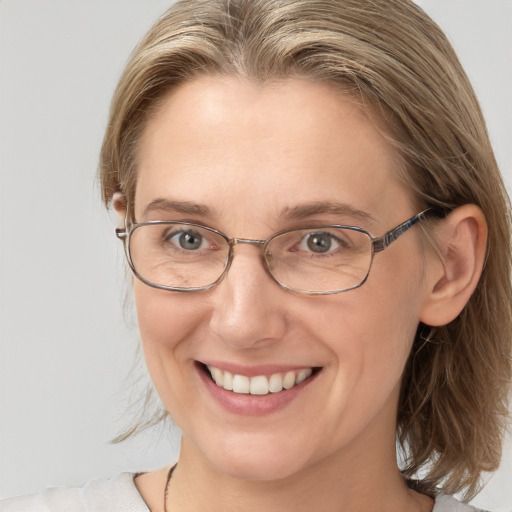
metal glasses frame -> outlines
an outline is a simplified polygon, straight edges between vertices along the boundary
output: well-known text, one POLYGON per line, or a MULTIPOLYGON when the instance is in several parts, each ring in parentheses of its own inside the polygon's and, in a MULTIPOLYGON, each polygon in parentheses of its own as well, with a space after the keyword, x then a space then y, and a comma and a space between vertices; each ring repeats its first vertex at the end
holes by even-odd
POLYGON ((362 286, 368 278, 375 254, 384 250, 393 242, 426 217, 433 209, 429 208, 404 221, 381 236, 377 237, 372 236, 367 230, 356 226, 348 225, 318 225, 306 226, 280 231, 275 233, 265 240, 261 239, 231 238, 216 229, 199 224, 180 221, 150 221, 139 223, 134 223, 125 228, 116 228, 116 235, 123 243, 128 263, 135 276, 144 283, 154 288, 172 291, 185 292, 194 292, 205 291, 217 286, 229 270, 234 256, 234 246, 238 244, 248 244, 261 247, 263 251, 263 258, 264 268, 273 280, 282 288, 295 293, 307 295, 330 295, 345 292, 362 286), (326 229, 328 228, 347 229, 362 233, 369 237, 371 244, 371 255, 368 270, 363 279, 356 285, 338 290, 326 291, 311 291, 292 288, 279 281, 272 273, 265 255, 265 251, 268 245, 273 239, 286 233, 307 229, 326 229), (213 283, 201 287, 187 288, 160 285, 149 281, 137 271, 131 257, 130 248, 130 236, 137 228, 148 225, 164 225, 166 224, 176 224, 201 228, 216 234, 223 238, 229 245, 228 255, 222 273, 213 283))

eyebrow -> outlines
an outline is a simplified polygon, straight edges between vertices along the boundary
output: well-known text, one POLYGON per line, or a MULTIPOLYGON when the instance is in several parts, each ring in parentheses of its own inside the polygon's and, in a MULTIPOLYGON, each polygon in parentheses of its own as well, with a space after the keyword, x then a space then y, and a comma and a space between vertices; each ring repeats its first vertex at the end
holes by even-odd
MULTIPOLYGON (((350 217, 362 222, 372 222, 375 220, 369 213, 346 204, 333 201, 327 201, 323 202, 314 202, 285 208, 282 213, 282 216, 288 219, 304 219, 313 215, 326 214, 336 215, 344 217, 350 217)), ((152 212, 169 212, 185 214, 186 215, 213 216, 212 210, 206 205, 188 201, 184 201, 162 198, 156 198, 146 205, 143 211, 143 217, 152 212)))
POLYGON ((206 205, 185 201, 181 201, 162 198, 153 199, 148 205, 146 205, 143 211, 143 216, 146 216, 148 213, 156 211, 162 211, 180 213, 185 214, 205 216, 211 216, 212 212, 206 205))
POLYGON ((301 219, 315 215, 322 214, 328 214, 337 215, 345 217, 351 217, 359 221, 371 222, 375 220, 369 213, 346 204, 330 201, 324 202, 316 202, 300 205, 290 208, 286 208, 283 213, 286 218, 301 219))

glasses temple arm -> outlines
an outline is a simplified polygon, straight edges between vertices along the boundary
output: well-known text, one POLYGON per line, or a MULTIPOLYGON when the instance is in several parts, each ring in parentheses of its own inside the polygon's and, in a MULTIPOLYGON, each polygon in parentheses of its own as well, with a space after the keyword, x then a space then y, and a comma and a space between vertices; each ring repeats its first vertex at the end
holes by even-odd
POLYGON ((383 236, 375 238, 372 241, 373 249, 374 253, 382 251, 388 247, 389 245, 406 232, 413 226, 425 218, 427 214, 432 209, 428 209, 419 213, 413 217, 405 221, 393 229, 384 234, 383 236))

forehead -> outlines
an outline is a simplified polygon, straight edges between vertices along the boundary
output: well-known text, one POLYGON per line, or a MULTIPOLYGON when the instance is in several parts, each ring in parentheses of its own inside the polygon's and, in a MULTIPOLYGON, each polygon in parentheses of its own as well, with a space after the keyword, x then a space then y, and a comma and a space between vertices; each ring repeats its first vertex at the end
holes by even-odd
POLYGON ((213 216, 232 216, 236 210, 237 220, 265 214, 276 217, 303 204, 326 202, 347 204, 358 210, 377 213, 384 200, 408 203, 408 195, 399 184, 396 170, 400 162, 397 154, 389 145, 376 125, 351 98, 343 94, 332 85, 296 79, 257 85, 242 79, 204 76, 171 91, 148 123, 140 144, 138 158, 139 163, 135 211, 139 220, 147 204, 158 199, 170 199, 208 206, 208 212, 213 216))

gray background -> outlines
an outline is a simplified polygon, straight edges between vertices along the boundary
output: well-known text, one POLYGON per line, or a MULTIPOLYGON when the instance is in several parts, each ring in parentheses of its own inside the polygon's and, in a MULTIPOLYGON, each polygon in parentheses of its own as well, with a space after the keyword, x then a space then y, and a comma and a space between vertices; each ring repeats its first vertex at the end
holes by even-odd
MULTIPOLYGON (((142 34, 168 5, 170 0, 0 0, 0 497, 33 492, 50 485, 79 485, 91 478, 110 476, 120 471, 148 469, 169 463, 177 454, 179 434, 176 430, 159 429, 115 447, 108 443, 125 424, 130 396, 137 398, 139 382, 136 360, 137 334, 129 303, 123 307, 128 291, 120 246, 113 234, 114 224, 100 204, 95 172, 110 96, 129 53, 142 34)), ((424 0, 419 2, 449 34, 474 84, 482 104, 496 152, 510 190, 512 183, 512 100, 512 0, 424 0)), ((512 511, 512 443, 508 439, 503 464, 474 503, 495 511, 512 511)))

